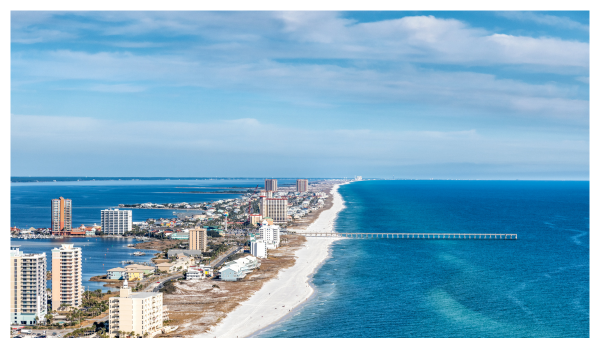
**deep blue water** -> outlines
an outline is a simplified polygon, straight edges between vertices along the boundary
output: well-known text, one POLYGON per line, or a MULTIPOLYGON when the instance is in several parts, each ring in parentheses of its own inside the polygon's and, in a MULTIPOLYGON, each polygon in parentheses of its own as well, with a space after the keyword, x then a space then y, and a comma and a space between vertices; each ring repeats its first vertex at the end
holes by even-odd
POLYGON ((337 231, 368 232, 441 232, 518 233, 518 240, 447 240, 349 239, 338 241, 332 246, 332 255, 314 276, 315 296, 293 315, 258 335, 262 338, 282 337, 589 337, 589 182, 479 181, 364 181, 343 186, 339 189, 348 206, 339 215, 336 224, 337 231))
MULTIPOLYGON (((173 180, 107 181, 71 181, 11 183, 11 226, 16 226, 20 228, 39 227, 50 227, 50 212, 51 199, 61 197, 72 199, 73 209, 73 228, 85 224, 100 223, 101 210, 110 207, 116 207, 120 204, 130 204, 150 202, 157 203, 192 202, 202 202, 240 197, 240 194, 186 194, 173 192, 192 191, 218 191, 225 187, 239 187, 254 188, 257 184, 261 189, 264 185, 264 180, 173 180)), ((132 217, 134 222, 143 221, 149 218, 173 217, 173 210, 156 210, 132 209, 132 217)), ((292 180, 279 180, 279 185, 296 183, 292 180)))

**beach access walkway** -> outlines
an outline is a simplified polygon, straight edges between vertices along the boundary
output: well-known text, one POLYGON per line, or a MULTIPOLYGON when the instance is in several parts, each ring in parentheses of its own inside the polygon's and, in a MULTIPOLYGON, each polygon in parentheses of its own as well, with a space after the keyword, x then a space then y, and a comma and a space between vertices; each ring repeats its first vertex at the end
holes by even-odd
POLYGON ((351 233, 329 232, 287 232, 287 234, 293 234, 311 237, 326 237, 347 238, 368 239, 366 238, 393 239, 458 239, 462 240, 467 239, 504 240, 517 240, 517 234, 495 234, 473 233, 351 233))

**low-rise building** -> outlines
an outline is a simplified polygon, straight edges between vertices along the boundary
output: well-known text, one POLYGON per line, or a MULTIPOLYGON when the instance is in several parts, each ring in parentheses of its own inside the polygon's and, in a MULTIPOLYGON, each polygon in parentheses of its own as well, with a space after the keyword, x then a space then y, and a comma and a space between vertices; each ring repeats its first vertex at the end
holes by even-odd
POLYGON ((198 266, 192 266, 188 267, 186 275, 186 280, 194 280, 208 278, 213 276, 213 268, 209 266, 204 266, 200 265, 198 266))
POLYGON ((172 263, 163 262, 165 263, 160 263, 156 264, 156 271, 159 272, 165 272, 169 273, 175 270, 172 263))
POLYGON ((171 235, 171 239, 184 240, 189 240, 190 235, 188 234, 190 233, 180 232, 176 232, 171 235))
POLYGON ((126 269, 121 267, 111 269, 107 270, 107 279, 116 280, 120 280, 127 279, 126 274, 127 274, 127 270, 126 269))
POLYGON ((254 269, 260 266, 260 263, 256 257, 246 256, 227 263, 226 262, 219 272, 220 279, 226 281, 236 281, 243 278, 250 272, 254 269))
POLYGON ((169 249, 167 252, 168 259, 169 258, 175 257, 179 254, 185 254, 189 256, 202 258, 202 252, 201 250, 197 250, 177 249, 169 249))

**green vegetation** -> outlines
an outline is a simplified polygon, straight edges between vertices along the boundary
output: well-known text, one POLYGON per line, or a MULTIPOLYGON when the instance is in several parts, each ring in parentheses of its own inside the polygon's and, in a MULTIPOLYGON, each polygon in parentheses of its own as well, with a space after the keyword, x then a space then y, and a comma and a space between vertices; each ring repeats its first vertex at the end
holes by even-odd
POLYGON ((228 246, 224 244, 213 245, 209 244, 209 248, 213 250, 212 251, 210 254, 211 260, 215 259, 216 258, 220 255, 228 250, 228 246))

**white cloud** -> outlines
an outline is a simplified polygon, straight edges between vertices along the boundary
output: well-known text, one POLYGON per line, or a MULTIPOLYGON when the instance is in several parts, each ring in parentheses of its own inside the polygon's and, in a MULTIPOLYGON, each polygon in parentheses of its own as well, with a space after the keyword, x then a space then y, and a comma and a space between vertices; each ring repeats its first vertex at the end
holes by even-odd
POLYGON ((507 79, 498 79, 493 75, 468 72, 450 72, 426 70, 409 66, 391 69, 378 70, 369 68, 322 65, 291 64, 268 61, 250 64, 221 62, 204 62, 175 55, 162 55, 148 56, 129 53, 88 53, 63 50, 30 56, 15 54, 12 62, 13 72, 21 79, 43 79, 47 81, 75 80, 94 81, 99 82, 92 86, 80 86, 85 90, 113 92, 136 92, 157 86, 193 86, 259 93, 292 102, 305 101, 307 106, 327 106, 336 101, 372 103, 399 102, 425 103, 440 106, 473 109, 481 112, 524 113, 545 117, 572 119, 587 123, 588 113, 588 101, 578 87, 555 84, 533 84, 507 79))
MULTIPOLYGON (((210 50, 214 58, 235 58, 240 61, 283 58, 327 58, 380 60, 478 65, 538 65, 560 67, 580 67, 587 70, 589 59, 589 43, 566 41, 556 38, 537 38, 496 34, 479 28, 470 27, 466 23, 452 19, 443 19, 430 16, 411 16, 398 19, 364 23, 346 19, 336 12, 118 12, 88 12, 75 14, 88 19, 85 23, 60 20, 56 17, 43 16, 40 20, 40 25, 35 25, 35 19, 20 19, 23 23, 13 28, 13 36, 18 36, 21 32, 34 31, 45 22, 51 22, 53 29, 61 29, 70 34, 80 34, 79 26, 83 26, 86 32, 93 31, 100 35, 110 35, 127 38, 150 34, 172 37, 201 36, 201 43, 191 43, 199 52, 210 50)), ((40 36, 39 41, 44 40, 44 36, 40 36)), ((17 14, 26 17, 27 13, 17 14)))
POLYGON ((533 12, 527 12, 512 11, 508 12, 497 12, 498 15, 506 18, 515 20, 524 21, 529 21, 544 25, 553 26, 561 28, 578 30, 589 31, 589 26, 573 20, 567 17, 563 17, 533 12))
MULTIPOLYGON (((292 158, 291 163, 314 160, 326 163, 330 157, 348 165, 366 161, 375 165, 410 165, 414 164, 458 162, 498 164, 524 164, 587 163, 588 147, 586 141, 562 139, 553 136, 546 140, 540 138, 532 142, 521 142, 513 138, 509 141, 483 135, 474 130, 453 131, 411 130, 389 132, 364 129, 342 129, 310 130, 263 123, 254 119, 245 119, 205 123, 157 122, 149 121, 127 122, 76 117, 12 115, 12 142, 13 162, 17 163, 29 160, 43 154, 58 156, 68 155, 75 161, 78 154, 95 157, 98 162, 110 159, 118 148, 119 158, 124 158, 127 163, 149 163, 181 156, 189 158, 192 163, 215 160, 214 165, 226 166, 228 162, 219 158, 224 154, 248 166, 275 163, 282 159, 292 158), (259 135, 267 135, 277 142, 267 142, 259 135)), ((309 165, 320 165, 316 162, 309 165)))

